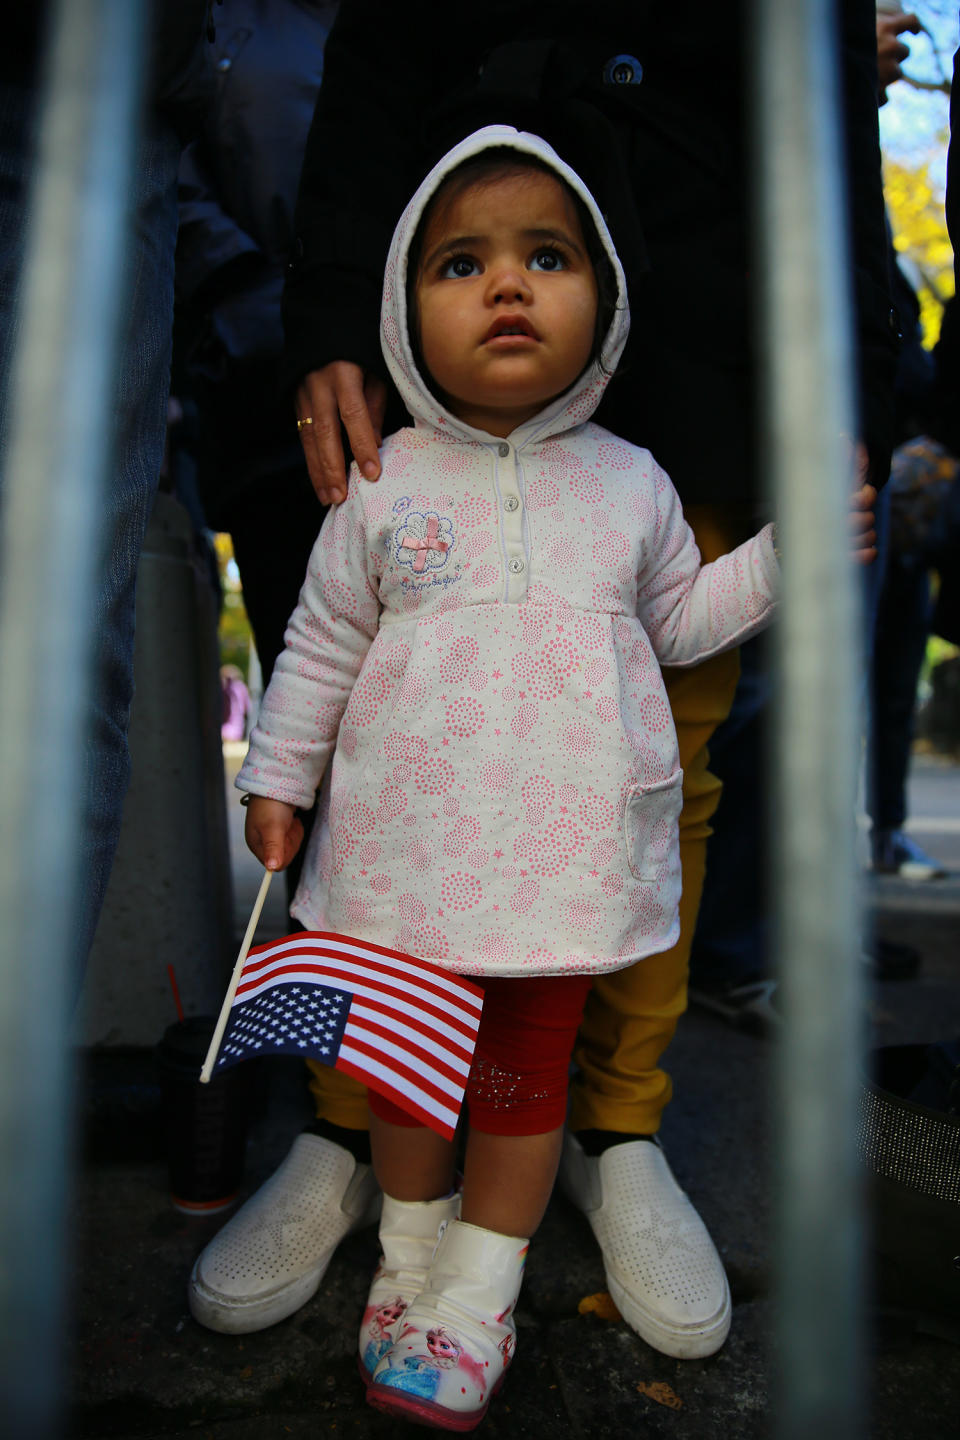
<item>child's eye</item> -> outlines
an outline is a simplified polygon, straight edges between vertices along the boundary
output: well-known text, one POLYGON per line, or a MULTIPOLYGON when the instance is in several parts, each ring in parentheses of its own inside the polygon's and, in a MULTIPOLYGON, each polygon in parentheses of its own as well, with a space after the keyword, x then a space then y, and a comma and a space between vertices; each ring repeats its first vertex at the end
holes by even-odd
POLYGON ((442 278, 466 278, 478 272, 477 262, 467 255, 456 255, 444 262, 441 271, 442 278))
POLYGON ((558 250, 550 247, 546 247, 536 251, 531 258, 530 265, 532 269, 550 272, 565 268, 564 258, 558 250))

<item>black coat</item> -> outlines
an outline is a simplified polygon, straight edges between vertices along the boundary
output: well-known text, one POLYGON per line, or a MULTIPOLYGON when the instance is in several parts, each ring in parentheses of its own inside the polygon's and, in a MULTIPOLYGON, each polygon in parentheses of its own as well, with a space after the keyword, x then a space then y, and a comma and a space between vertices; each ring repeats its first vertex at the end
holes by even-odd
MULTIPOLYGON (((479 13, 428 0, 391 4, 345 0, 328 44, 324 84, 307 147, 297 212, 297 242, 284 297, 287 384, 334 359, 348 359, 383 374, 377 327, 382 269, 393 225, 425 171, 452 143, 485 122, 504 121, 539 131, 584 175, 603 207, 628 274, 633 321, 627 354, 596 418, 652 451, 670 473, 686 503, 756 499, 754 288, 749 232, 750 174, 746 76, 736 6, 663 7, 644 0, 556 0, 549 6, 492 0, 479 13)), ((897 345, 889 294, 877 127, 874 7, 870 0, 845 0, 842 55, 861 394, 860 426, 881 469, 889 452, 890 397, 897 345)))
POLYGON ((213 54, 217 87, 202 132, 182 155, 179 180, 179 229, 176 260, 178 342, 184 382, 199 407, 199 484, 210 524, 228 523, 229 501, 255 480, 302 461, 289 396, 281 391, 278 378, 283 343, 280 310, 283 268, 294 243, 294 210, 303 152, 323 74, 325 44, 337 10, 336 0, 227 0, 218 10, 213 54))

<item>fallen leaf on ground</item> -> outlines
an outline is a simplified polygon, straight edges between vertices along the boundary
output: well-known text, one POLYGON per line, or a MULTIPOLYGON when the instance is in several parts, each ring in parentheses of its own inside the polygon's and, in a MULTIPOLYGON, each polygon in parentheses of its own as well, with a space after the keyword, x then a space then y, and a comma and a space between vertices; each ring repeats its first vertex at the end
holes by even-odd
POLYGON ((620 1313, 608 1292, 600 1292, 583 1297, 578 1304, 578 1314, 594 1313, 601 1319, 611 1321, 619 1321, 622 1317, 620 1313))
POLYGON ((639 1392, 647 1396, 659 1404, 672 1409, 682 1409, 683 1402, 666 1382, 654 1382, 650 1383, 640 1382, 636 1387, 639 1392))

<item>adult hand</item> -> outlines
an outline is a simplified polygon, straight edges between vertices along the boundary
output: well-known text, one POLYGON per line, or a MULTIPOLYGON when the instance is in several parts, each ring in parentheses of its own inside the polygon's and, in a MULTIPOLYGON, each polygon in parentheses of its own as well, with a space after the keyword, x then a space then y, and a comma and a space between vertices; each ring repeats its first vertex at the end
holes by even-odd
POLYGON ((877 498, 877 489, 866 480, 869 458, 866 447, 862 441, 857 441, 854 449, 855 487, 851 496, 849 520, 852 559, 860 565, 870 564, 876 557, 875 503, 877 498))
POLYGON ((886 103, 886 88, 902 78, 902 63, 910 55, 909 46, 898 38, 903 33, 919 34, 924 28, 918 16, 911 12, 898 11, 892 14, 878 14, 876 20, 878 80, 880 104, 886 103))
POLYGON ((268 871, 285 870, 299 850, 304 832, 294 806, 263 796, 251 795, 246 807, 245 840, 250 849, 268 871))
POLYGON ((387 396, 386 386, 380 378, 347 361, 334 361, 320 369, 307 374, 296 392, 296 414, 301 423, 300 434, 308 471, 319 500, 325 505, 344 501, 347 493, 346 468, 341 433, 341 421, 354 458, 363 476, 370 481, 378 480, 381 470, 378 449, 382 441, 382 428, 387 396))

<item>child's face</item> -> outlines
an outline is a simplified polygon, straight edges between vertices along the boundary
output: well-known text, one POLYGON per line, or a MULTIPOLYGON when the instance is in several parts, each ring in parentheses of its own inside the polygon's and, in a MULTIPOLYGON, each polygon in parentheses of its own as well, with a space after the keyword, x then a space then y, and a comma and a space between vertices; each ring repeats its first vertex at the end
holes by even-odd
POLYGON ((597 284, 575 207, 559 180, 532 168, 470 186, 445 205, 442 198, 426 227, 416 291, 421 347, 425 365, 450 410, 469 425, 503 437, 537 413, 549 401, 565 391, 585 368, 593 349, 597 307, 597 284))

